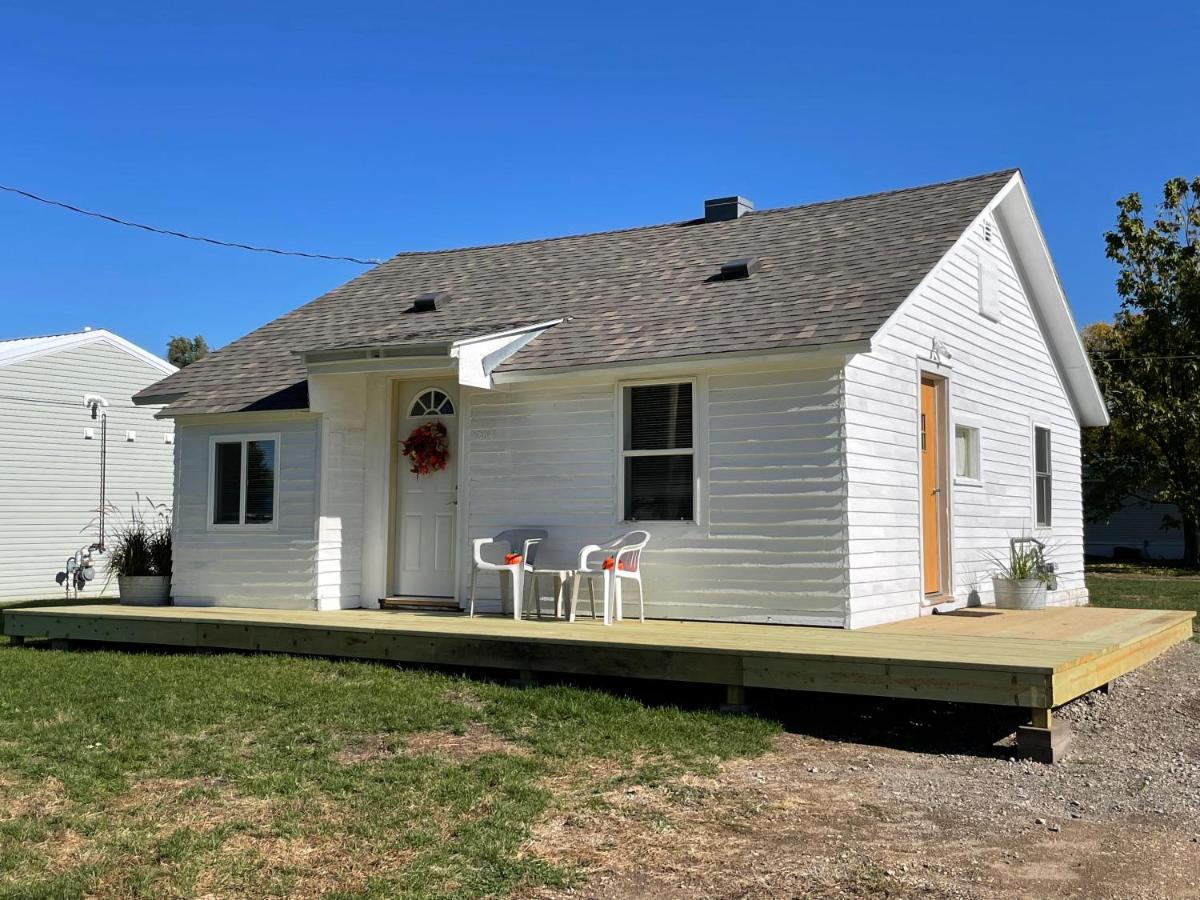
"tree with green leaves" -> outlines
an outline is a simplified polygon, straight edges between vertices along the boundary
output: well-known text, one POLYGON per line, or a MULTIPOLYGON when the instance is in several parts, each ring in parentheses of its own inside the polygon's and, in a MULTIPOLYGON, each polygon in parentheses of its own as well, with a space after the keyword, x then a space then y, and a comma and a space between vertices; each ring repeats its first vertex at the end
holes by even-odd
POLYGON ((167 351, 167 357, 169 362, 177 367, 182 368, 205 357, 210 352, 205 338, 201 334, 191 338, 180 336, 172 336, 168 342, 167 351))
POLYGON ((1167 181, 1153 219, 1148 221, 1139 194, 1133 193, 1119 200, 1116 228, 1105 235, 1107 256, 1121 267, 1116 284, 1122 305, 1113 323, 1088 326, 1083 336, 1108 405, 1113 425, 1084 434, 1084 451, 1089 480, 1085 501, 1089 520, 1105 519, 1128 497, 1176 505, 1180 519, 1166 523, 1183 529, 1186 565, 1200 566, 1200 177, 1189 181, 1178 177, 1167 181))

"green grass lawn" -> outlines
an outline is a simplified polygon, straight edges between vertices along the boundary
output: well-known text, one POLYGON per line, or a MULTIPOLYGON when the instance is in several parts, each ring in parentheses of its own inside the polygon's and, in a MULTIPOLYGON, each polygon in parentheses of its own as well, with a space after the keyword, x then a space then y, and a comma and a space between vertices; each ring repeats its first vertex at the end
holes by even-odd
MULTIPOLYGON (((1112 563, 1097 563, 1088 566, 1087 583, 1091 603, 1097 606, 1189 610, 1200 611, 1200 576, 1195 571, 1158 566, 1112 563)), ((1194 624, 1200 635, 1200 627, 1194 624)))
POLYGON ((711 771, 721 759, 763 752, 779 727, 765 720, 656 706, 576 687, 548 686, 525 689, 384 665, 277 656, 169 654, 109 651, 57 652, 33 644, 18 646, 0 642, 0 897, 165 896, 236 896, 433 897, 497 896, 541 885, 569 885, 582 873, 539 857, 528 842, 533 824, 549 813, 605 803, 602 794, 626 783, 651 783, 685 771, 711 771))

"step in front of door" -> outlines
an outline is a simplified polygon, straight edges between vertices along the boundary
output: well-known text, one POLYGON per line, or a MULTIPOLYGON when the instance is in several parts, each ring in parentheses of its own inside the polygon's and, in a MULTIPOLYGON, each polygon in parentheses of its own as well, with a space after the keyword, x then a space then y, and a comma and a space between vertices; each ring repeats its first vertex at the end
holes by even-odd
POLYGON ((408 610, 459 611, 460 607, 453 598, 443 597, 396 596, 380 598, 380 608, 394 610, 408 610))

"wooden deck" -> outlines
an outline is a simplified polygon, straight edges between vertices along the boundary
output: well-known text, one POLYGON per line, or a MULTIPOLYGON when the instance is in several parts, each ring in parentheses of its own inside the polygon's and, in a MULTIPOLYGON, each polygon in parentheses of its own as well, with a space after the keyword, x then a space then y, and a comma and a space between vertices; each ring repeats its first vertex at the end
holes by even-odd
POLYGON ((1030 612, 973 609, 854 631, 806 627, 667 621, 626 621, 607 628, 588 619, 573 624, 548 619, 516 622, 507 617, 418 612, 352 610, 332 612, 244 609, 86 605, 5 610, 4 632, 19 639, 26 637, 311 654, 412 663, 684 681, 725 685, 736 698, 744 688, 771 688, 1007 705, 1046 711, 1105 684, 1191 636, 1194 613, 1096 608, 1067 608, 1030 612))

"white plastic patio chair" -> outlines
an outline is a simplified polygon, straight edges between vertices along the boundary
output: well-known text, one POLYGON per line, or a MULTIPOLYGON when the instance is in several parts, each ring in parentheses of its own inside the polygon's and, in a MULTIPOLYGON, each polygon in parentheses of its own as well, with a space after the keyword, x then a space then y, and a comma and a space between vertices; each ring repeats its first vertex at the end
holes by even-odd
POLYGON ((603 583, 603 613, 605 626, 624 619, 622 581, 631 581, 637 583, 639 603, 639 620, 644 622, 644 590, 641 578, 640 555, 651 537, 647 531, 633 531, 600 545, 589 545, 581 549, 578 567, 573 581, 569 617, 572 623, 575 619, 582 579, 588 579, 592 616, 596 618, 594 578, 599 576, 603 583), (605 564, 608 559, 612 561, 607 568, 605 564))
POLYGON ((468 614, 474 616, 478 577, 481 572, 496 572, 500 580, 502 593, 506 574, 511 580, 511 594, 514 619, 520 621, 524 597, 523 585, 524 575, 529 568, 538 543, 547 537, 547 530, 532 528, 517 528, 503 531, 490 538, 479 538, 472 541, 473 568, 471 573, 468 614), (502 561, 508 554, 520 554, 521 560, 511 563, 502 561), (486 559, 484 555, 485 547, 489 554, 500 561, 486 559))

